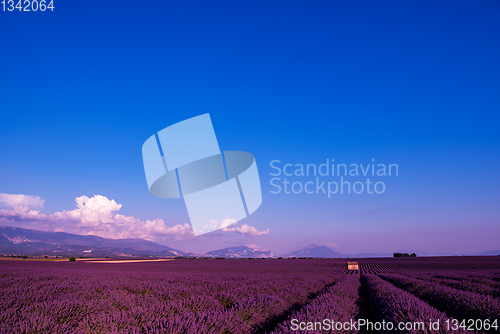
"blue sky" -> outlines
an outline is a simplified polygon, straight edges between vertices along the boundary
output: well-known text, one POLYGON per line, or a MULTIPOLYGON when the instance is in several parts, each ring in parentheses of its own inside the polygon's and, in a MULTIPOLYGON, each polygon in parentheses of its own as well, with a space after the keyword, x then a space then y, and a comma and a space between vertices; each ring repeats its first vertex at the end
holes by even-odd
POLYGON ((250 151, 256 158, 263 190, 263 204, 258 211, 241 222, 271 233, 260 236, 236 235, 165 240, 168 245, 184 250, 201 252, 241 244, 251 244, 285 253, 310 243, 330 244, 333 249, 345 253, 416 250, 467 253, 500 248, 494 236, 500 234, 498 180, 500 161, 500 97, 500 2, 439 1, 403 2, 334 1, 302 2, 183 1, 145 2, 114 1, 92 4, 82 1, 56 2, 54 12, 0 12, 0 27, 3 32, 0 45, 0 193, 39 196, 46 201, 39 210, 45 214, 75 209, 75 197, 101 195, 122 205, 118 213, 145 221, 160 218, 169 226, 190 222, 183 201, 157 199, 149 194, 142 165, 141 146, 149 136, 168 125, 209 112, 222 150, 250 151), (398 163, 400 175, 385 179, 386 193, 379 195, 339 195, 329 199, 321 195, 272 195, 270 161, 322 164, 328 158, 345 164, 398 163))

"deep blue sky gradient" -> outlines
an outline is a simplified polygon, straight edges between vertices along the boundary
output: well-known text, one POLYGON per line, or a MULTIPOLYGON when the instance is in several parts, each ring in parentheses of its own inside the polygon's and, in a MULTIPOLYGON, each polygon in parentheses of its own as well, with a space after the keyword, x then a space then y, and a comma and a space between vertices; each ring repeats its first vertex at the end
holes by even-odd
POLYGON ((189 222, 183 201, 157 199, 149 194, 142 165, 141 146, 150 135, 167 126, 202 113, 210 113, 221 149, 247 151, 255 154, 263 188, 263 205, 257 212, 243 221, 260 229, 270 228, 270 235, 251 239, 212 238, 204 244, 193 240, 173 241, 170 245, 183 250, 206 251, 240 243, 252 243, 286 253, 308 243, 337 244, 337 251, 346 253, 415 250, 467 253, 500 248, 499 196, 500 144, 500 1, 314 1, 105 1, 55 1, 55 12, 0 12, 0 192, 41 196, 46 200, 43 213, 73 209, 75 196, 101 194, 124 205, 119 213, 143 219, 163 218, 168 225, 189 222), (287 163, 323 163, 328 158, 345 163, 398 163, 400 176, 386 179, 387 191, 382 195, 341 195, 328 199, 321 195, 270 195, 270 161, 277 159, 287 163))

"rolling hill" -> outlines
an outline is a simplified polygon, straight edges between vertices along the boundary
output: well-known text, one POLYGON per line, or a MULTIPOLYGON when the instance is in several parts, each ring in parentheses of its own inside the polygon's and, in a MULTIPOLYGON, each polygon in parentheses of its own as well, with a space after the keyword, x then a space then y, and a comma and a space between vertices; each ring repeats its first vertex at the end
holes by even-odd
POLYGON ((88 235, 85 236, 60 232, 50 232, 20 228, 16 227, 0 226, 0 253, 5 254, 40 255, 81 256, 113 256, 122 255, 145 256, 182 256, 186 253, 154 242, 142 239, 111 239, 88 235))

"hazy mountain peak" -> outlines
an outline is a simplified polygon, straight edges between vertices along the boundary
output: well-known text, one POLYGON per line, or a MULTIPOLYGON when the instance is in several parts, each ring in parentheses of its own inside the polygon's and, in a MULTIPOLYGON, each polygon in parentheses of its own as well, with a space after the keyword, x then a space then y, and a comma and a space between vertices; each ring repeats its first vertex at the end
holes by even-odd
POLYGON ((347 257, 347 255, 335 252, 326 246, 322 245, 310 244, 304 248, 290 253, 286 256, 291 257, 305 257, 324 258, 347 257))

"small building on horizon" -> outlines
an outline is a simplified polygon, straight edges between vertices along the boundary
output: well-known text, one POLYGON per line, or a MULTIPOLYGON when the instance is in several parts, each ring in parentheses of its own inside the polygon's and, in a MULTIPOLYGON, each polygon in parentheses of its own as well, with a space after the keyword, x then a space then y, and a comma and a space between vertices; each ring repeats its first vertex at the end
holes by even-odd
POLYGON ((359 270, 358 262, 356 261, 349 261, 348 264, 348 270, 359 270))

